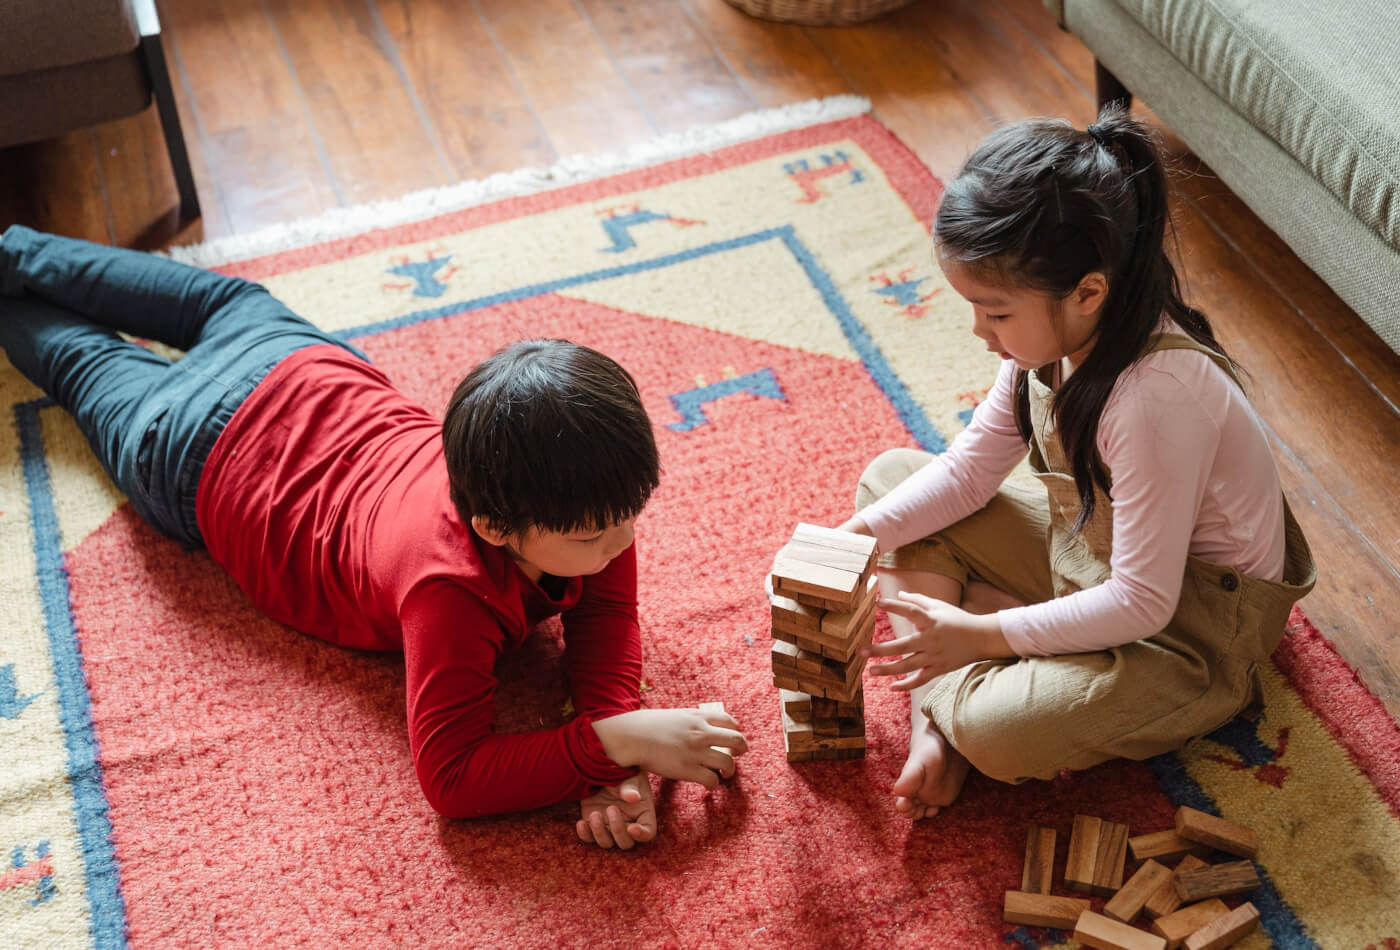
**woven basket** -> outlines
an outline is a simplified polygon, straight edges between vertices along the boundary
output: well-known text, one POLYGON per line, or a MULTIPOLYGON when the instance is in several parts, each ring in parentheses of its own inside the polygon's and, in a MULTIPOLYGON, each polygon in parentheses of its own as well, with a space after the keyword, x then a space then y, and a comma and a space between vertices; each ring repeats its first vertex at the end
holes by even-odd
POLYGON ((913 0, 726 0, 734 7, 752 16, 767 20, 813 26, 848 25, 865 21, 907 5, 913 0))

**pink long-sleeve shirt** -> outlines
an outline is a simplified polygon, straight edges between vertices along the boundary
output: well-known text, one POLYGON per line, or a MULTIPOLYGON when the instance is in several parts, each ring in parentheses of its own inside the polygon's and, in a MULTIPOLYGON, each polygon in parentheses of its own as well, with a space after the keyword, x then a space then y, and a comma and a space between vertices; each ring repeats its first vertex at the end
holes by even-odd
MULTIPOLYGON (((1150 352, 1119 378, 1101 416, 1096 446, 1112 477, 1113 543, 1110 578, 1101 585, 1040 603, 1004 609, 997 615, 1008 643, 1020 656, 1051 655, 1106 649, 1151 636, 1164 628, 1178 605, 1187 554, 1232 567, 1251 576, 1279 581, 1284 562, 1284 514, 1279 476, 1263 426, 1239 387, 1204 353, 1184 348, 1150 352)), ((1028 451, 1016 425, 1013 389, 1015 365, 1005 360, 987 399, 978 406, 970 423, 945 452, 860 514, 886 552, 952 525, 983 507, 1028 451)))

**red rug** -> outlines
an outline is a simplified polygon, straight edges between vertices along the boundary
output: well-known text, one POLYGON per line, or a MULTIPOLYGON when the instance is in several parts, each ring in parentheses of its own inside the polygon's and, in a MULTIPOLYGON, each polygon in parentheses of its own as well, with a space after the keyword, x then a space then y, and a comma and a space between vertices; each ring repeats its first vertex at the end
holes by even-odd
MULTIPOLYGON (((934 820, 913 824, 895 815, 889 790, 907 749, 908 701, 874 683, 866 685, 869 756, 859 761, 787 764, 770 668, 764 571, 798 520, 835 524, 849 515, 856 478, 870 457, 890 445, 944 447, 996 372, 930 258, 927 229, 941 187, 903 145, 866 115, 807 125, 787 116, 788 130, 755 138, 751 127, 730 127, 730 142, 672 142, 673 157, 578 173, 572 185, 537 176, 528 192, 405 223, 262 254, 257 243, 192 252, 230 272, 261 280, 303 314, 354 339, 408 394, 439 410, 465 369, 506 341, 527 336, 564 336, 610 353, 637 377, 656 427, 665 475, 638 528, 647 705, 672 706, 722 700, 751 740, 736 779, 714 792, 655 780, 661 834, 629 854, 583 846, 574 837, 575 804, 487 820, 444 821, 421 798, 406 747, 402 658, 337 650, 263 619, 204 554, 189 554, 144 526, 116 497, 66 419, 6 366, 0 380, 15 426, 7 430, 0 524, 8 631, 0 665, 0 722, 7 760, 0 792, 0 841, 12 858, 0 875, 0 943, 6 946, 863 947, 1072 947, 1063 932, 1002 924, 1002 892, 1017 885, 1028 826, 1058 828, 1060 866, 1076 812, 1127 823, 1133 835, 1168 828, 1179 803, 1215 811, 1259 831, 1262 931, 1240 946, 1395 948, 1400 928, 1400 730, 1298 611, 1266 677, 1267 713, 1259 723, 1235 723, 1178 754, 1010 788, 972 775, 960 801, 934 820)), ((502 663, 498 729, 550 728, 565 717, 557 629, 548 627, 502 663)))

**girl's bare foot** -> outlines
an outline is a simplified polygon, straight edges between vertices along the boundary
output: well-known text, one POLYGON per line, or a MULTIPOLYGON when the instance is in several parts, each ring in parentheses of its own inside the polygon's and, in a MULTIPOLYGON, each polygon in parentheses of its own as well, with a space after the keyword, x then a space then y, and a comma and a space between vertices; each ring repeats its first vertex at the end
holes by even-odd
POLYGON ((954 749, 928 719, 916 707, 912 724, 909 756, 899 777, 893 785, 896 811, 913 820, 934 816, 958 797, 970 769, 969 761, 954 749))

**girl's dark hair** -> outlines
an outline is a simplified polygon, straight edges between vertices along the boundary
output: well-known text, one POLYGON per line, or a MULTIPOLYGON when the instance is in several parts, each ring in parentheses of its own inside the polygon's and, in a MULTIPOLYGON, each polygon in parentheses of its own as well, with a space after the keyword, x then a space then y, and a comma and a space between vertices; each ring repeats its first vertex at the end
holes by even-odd
MULTIPOLYGON (((1118 377, 1142 355, 1164 313, 1188 336, 1228 358, 1203 314, 1183 302, 1176 272, 1166 252, 1168 182, 1165 168, 1152 133, 1119 106, 1109 106, 1087 132, 1060 120, 1038 119, 1011 124, 991 134, 977 148, 944 193, 933 231, 940 258, 971 266, 991 283, 1034 289, 1061 301, 1091 272, 1103 272, 1109 285, 1091 352, 1057 392, 1053 403, 1056 422, 1082 503, 1074 531, 1082 529, 1094 512, 1094 484, 1108 492, 1110 481, 1095 446, 1100 416, 1118 377)), ((1015 381, 1017 423, 1023 438, 1032 438, 1027 371, 1017 370, 1015 381)))
POLYGON ((579 530, 597 530, 639 514, 659 482, 659 459, 651 425, 633 377, 612 359, 588 347, 562 340, 538 339, 509 344, 475 367, 456 388, 446 412, 442 431, 452 501, 464 522, 479 514, 498 530, 517 535, 532 527, 563 533, 579 530))

